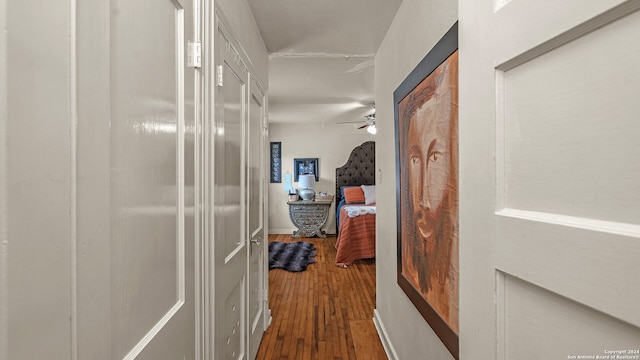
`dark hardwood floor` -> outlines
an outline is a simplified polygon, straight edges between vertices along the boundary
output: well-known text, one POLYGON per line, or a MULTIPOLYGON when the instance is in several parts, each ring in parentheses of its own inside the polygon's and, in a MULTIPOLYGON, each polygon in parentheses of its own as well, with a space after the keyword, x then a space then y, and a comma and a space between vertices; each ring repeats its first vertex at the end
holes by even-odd
POLYGON ((313 243, 316 247, 316 263, 309 265, 306 271, 297 273, 276 269, 269 271, 269 299, 273 319, 263 338, 256 359, 298 359, 370 360, 387 359, 372 319, 375 306, 375 260, 358 260, 346 269, 339 268, 334 264, 336 254, 335 245, 336 237, 294 239, 289 235, 269 235, 269 241, 293 242, 302 240, 313 243))

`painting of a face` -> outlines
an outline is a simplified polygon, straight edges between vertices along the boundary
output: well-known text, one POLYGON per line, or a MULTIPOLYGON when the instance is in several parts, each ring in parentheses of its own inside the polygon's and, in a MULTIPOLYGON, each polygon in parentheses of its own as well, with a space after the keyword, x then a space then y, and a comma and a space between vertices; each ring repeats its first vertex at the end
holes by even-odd
POLYGON ((450 169, 450 122, 442 119, 450 119, 451 108, 446 104, 450 104, 450 93, 435 95, 419 108, 410 122, 407 139, 408 153, 409 192, 412 197, 413 212, 417 235, 427 244, 427 251, 433 247, 434 234, 447 188, 450 169))
POLYGON ((393 94, 394 105, 395 135, 397 236, 397 283, 454 358, 459 360, 459 299, 458 198, 459 194, 458 179, 458 26, 457 21, 442 37, 398 86, 393 94))
POLYGON ((402 274, 456 334, 458 330, 458 198, 457 167, 458 140, 457 135, 457 50, 399 103, 400 145, 400 178, 402 235, 402 274))

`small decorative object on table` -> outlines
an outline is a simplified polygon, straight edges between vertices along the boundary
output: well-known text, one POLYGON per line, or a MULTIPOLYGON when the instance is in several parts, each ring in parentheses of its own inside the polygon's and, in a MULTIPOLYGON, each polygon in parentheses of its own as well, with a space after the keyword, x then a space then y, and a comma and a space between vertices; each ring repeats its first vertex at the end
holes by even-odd
POLYGON ((334 195, 328 194, 325 192, 318 192, 315 197, 315 201, 333 201, 333 196, 334 195))
POLYGON ((297 201, 298 199, 298 194, 296 189, 290 189, 288 195, 288 201, 297 201))
POLYGON ((316 192, 312 189, 315 185, 315 175, 311 174, 305 174, 299 176, 299 190, 298 192, 302 200, 313 200, 316 192))

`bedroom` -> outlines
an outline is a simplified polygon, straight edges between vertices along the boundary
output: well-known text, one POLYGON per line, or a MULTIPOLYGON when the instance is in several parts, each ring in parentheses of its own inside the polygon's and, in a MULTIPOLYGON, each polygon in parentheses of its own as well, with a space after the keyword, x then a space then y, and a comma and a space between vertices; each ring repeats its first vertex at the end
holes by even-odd
MULTIPOLYGON (((366 141, 376 141, 376 136, 358 127, 366 121, 365 117, 376 110, 371 107, 375 102, 375 55, 402 1, 398 0, 369 2, 355 1, 340 5, 340 16, 335 16, 336 12, 331 6, 308 3, 282 2, 272 3, 248 0, 269 55, 269 142, 281 142, 282 182, 287 172, 293 173, 293 158, 319 158, 319 178, 315 190, 334 194, 335 169, 345 163, 352 149, 366 141), (320 21, 328 17, 332 21, 320 21)), ((290 234, 295 228, 288 216, 287 195, 284 183, 270 183, 268 187, 269 206, 268 211, 269 234, 290 234)), ((328 233, 335 233, 335 216, 330 216, 324 228, 328 233)))
MULTIPOLYGON (((269 183, 269 233, 274 234, 290 234, 296 229, 289 217, 287 202, 288 194, 285 188, 284 177, 287 173, 293 174, 293 164, 295 158, 318 158, 319 174, 319 180, 314 187, 317 192, 326 192, 335 196, 335 170, 347 161, 349 155, 353 148, 367 141, 375 141, 375 136, 370 134, 365 131, 342 125, 302 124, 270 124, 270 142, 281 142, 283 183, 269 183), (309 141, 299 133, 313 133, 314 141, 309 141)), ((331 208, 329 218, 323 229, 329 234, 335 234, 335 201, 331 208)), ((293 186, 297 189, 298 183, 293 181, 292 177, 293 186)))

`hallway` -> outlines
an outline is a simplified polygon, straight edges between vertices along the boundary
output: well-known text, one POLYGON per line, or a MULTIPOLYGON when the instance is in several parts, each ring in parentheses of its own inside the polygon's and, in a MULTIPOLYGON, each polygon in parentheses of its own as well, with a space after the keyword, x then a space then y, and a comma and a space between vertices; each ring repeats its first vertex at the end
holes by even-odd
POLYGON ((372 320, 375 303, 375 260, 359 260, 345 270, 334 266, 336 236, 330 236, 326 239, 316 238, 294 239, 289 235, 269 235, 269 241, 295 242, 301 240, 313 243, 316 247, 316 263, 310 265, 305 272, 294 273, 279 269, 269 271, 269 297, 273 320, 270 326, 265 333, 257 356, 257 360, 270 359, 350 359, 355 360, 387 358, 372 320))

